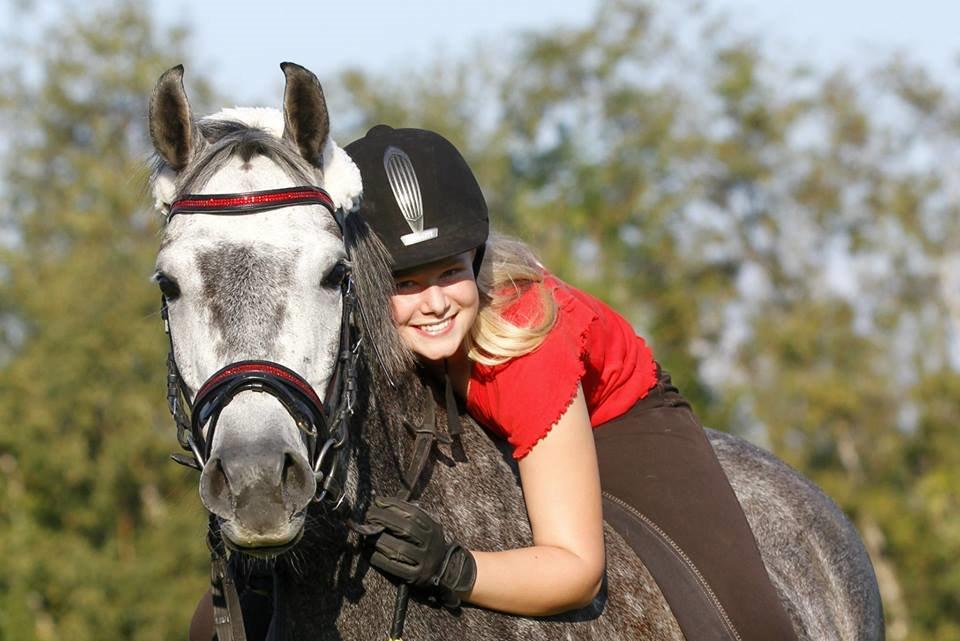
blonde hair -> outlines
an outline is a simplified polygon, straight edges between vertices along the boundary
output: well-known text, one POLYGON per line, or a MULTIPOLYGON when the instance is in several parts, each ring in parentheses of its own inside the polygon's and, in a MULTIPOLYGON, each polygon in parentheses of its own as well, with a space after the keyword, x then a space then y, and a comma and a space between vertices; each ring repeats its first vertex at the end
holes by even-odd
POLYGON ((478 315, 467 338, 468 357, 473 361, 486 365, 498 365, 533 351, 542 343, 556 322, 557 306, 551 294, 543 285, 545 269, 528 246, 521 241, 498 234, 492 234, 487 243, 482 268, 477 280, 480 302, 478 315), (540 313, 531 314, 531 324, 515 325, 503 317, 502 312, 531 288, 537 288, 540 300, 540 313))

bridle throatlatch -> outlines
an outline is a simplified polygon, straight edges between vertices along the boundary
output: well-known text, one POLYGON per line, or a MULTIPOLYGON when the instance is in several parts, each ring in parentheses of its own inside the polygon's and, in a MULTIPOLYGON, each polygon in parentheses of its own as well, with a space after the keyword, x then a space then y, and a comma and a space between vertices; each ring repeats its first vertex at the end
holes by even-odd
MULTIPOLYGON (((217 422, 223 409, 241 392, 254 391, 272 395, 281 403, 296 423, 307 449, 317 488, 314 500, 336 511, 344 502, 350 417, 354 410, 357 388, 357 363, 361 341, 354 333, 354 313, 357 301, 349 271, 341 282, 342 313, 338 356, 334 373, 328 384, 324 403, 303 376, 280 364, 262 360, 248 360, 231 363, 219 370, 203 383, 192 400, 176 362, 166 298, 162 299, 161 312, 169 345, 167 361, 167 398, 169 409, 176 425, 178 442, 189 455, 174 454, 170 457, 178 463, 201 471, 210 456, 217 422)), ((234 194, 186 195, 171 203, 166 222, 180 214, 245 215, 292 206, 321 205, 329 211, 344 233, 345 212, 336 208, 328 192, 314 185, 234 194)), ((211 591, 213 598, 215 627, 220 641, 246 641, 242 614, 232 571, 220 549, 217 517, 211 513, 207 540, 211 555, 211 591)))

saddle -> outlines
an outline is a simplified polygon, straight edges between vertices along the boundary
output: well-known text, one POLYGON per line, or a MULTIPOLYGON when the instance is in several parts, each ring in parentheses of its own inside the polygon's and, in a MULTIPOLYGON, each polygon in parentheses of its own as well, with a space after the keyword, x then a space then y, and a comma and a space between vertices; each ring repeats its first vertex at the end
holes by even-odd
POLYGON ((627 503, 610 494, 603 492, 603 519, 628 543, 650 572, 671 608, 686 638, 690 641, 740 641, 740 638, 720 604, 692 561, 674 541, 653 522, 627 503))

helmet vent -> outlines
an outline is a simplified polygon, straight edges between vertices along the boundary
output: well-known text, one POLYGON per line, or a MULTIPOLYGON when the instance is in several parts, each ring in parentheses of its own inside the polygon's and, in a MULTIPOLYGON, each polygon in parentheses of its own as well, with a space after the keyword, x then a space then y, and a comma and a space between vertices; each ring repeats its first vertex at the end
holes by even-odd
POLYGON ((424 217, 421 193, 419 183, 410 157, 402 150, 394 146, 388 146, 385 151, 383 161, 388 181, 395 199, 412 233, 402 235, 400 239, 404 246, 408 246, 438 237, 438 229, 435 227, 424 230, 424 217))

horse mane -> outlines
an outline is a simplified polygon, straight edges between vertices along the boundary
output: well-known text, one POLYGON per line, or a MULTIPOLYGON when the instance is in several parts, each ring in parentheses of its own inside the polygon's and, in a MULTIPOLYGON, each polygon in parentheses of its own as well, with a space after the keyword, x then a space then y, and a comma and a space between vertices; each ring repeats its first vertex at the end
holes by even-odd
POLYGON ((378 378, 382 375, 386 380, 378 382, 395 388, 397 382, 414 371, 414 356, 402 341, 390 314, 390 297, 393 292, 393 279, 389 255, 384 245, 359 214, 350 212, 344 219, 344 241, 353 264, 353 280, 357 296, 360 323, 366 357, 378 361, 369 363, 369 368, 373 376, 378 378))

